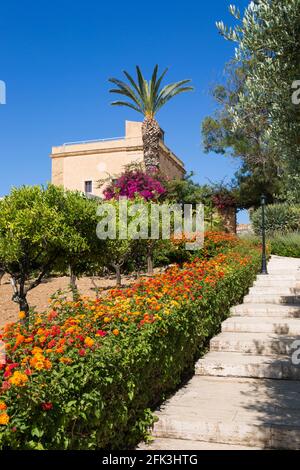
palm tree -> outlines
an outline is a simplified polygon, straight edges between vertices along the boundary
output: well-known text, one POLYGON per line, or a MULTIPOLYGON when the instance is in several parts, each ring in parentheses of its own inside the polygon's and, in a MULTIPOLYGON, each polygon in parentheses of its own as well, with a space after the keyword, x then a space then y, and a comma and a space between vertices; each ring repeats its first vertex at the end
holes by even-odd
POLYGON ((131 108, 144 115, 142 129, 142 133, 144 152, 144 158, 146 170, 150 171, 159 167, 159 143, 161 136, 161 130, 155 117, 157 113, 170 99, 179 94, 184 92, 193 90, 193 86, 185 86, 192 80, 184 80, 161 87, 162 81, 168 70, 167 68, 158 79, 158 65, 153 69, 152 79, 148 82, 143 76, 139 66, 136 66, 137 78, 136 82, 125 70, 124 74, 128 80, 129 84, 114 78, 110 78, 109 81, 116 85, 117 89, 111 89, 110 92, 119 94, 129 99, 129 101, 117 101, 110 103, 113 105, 126 106, 131 108))

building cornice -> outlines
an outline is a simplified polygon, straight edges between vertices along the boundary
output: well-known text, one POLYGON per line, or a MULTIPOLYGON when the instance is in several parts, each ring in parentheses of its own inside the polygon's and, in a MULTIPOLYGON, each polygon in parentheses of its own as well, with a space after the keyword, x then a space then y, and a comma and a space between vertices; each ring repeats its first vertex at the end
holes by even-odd
MULTIPOLYGON (((68 148, 64 151, 55 151, 49 155, 53 159, 65 158, 69 158, 81 156, 87 156, 104 154, 128 152, 143 152, 143 147, 142 143, 137 145, 124 145, 108 146, 103 148, 95 147, 89 148, 85 150, 77 150, 68 148)), ((172 162, 179 170, 185 173, 184 163, 167 147, 163 141, 160 141, 160 149, 163 153, 165 158, 172 162)), ((59 147, 54 148, 58 149, 59 147)))
POLYGON ((138 145, 136 146, 131 146, 113 147, 109 147, 100 149, 98 148, 86 150, 74 151, 70 151, 54 153, 50 154, 50 157, 54 159, 55 158, 65 158, 70 157, 83 156, 103 154, 121 152, 130 152, 143 151, 143 147, 142 145, 138 145))

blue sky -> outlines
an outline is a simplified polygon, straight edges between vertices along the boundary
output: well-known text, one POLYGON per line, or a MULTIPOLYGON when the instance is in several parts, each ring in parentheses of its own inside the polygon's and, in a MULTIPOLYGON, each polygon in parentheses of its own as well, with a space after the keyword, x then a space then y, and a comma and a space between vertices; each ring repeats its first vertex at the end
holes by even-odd
POLYGON ((219 156, 203 154, 200 129, 202 119, 213 111, 215 106, 208 91, 223 78, 224 65, 233 55, 233 45, 225 41, 218 33, 215 26, 216 20, 232 21, 227 9, 230 3, 234 3, 242 9, 248 4, 248 0, 218 0, 207 2, 196 0, 181 3, 170 0, 142 2, 136 0, 107 2, 96 0, 74 1, 64 0, 40 1, 10 1, 1 4, 0 29, 1 56, 0 61, 0 79, 7 83, 7 105, 0 105, 0 196, 8 193, 11 187, 26 184, 41 184, 50 180, 50 158, 51 146, 66 142, 120 136, 124 135, 124 120, 141 120, 141 116, 129 109, 113 107, 109 104, 112 98, 108 92, 110 86, 107 80, 111 76, 121 78, 123 68, 133 73, 136 63, 141 66, 145 75, 149 76, 156 62, 161 68, 170 67, 167 78, 169 82, 191 77, 196 92, 177 97, 159 113, 158 119, 166 134, 166 143, 185 162, 187 169, 196 172, 195 179, 201 183, 225 179, 230 180, 239 163, 219 156))

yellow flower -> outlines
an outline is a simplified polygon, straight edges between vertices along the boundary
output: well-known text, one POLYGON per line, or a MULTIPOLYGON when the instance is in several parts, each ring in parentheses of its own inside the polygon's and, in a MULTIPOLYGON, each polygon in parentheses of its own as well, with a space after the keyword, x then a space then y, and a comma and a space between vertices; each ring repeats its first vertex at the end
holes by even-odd
POLYGON ((93 346, 94 342, 94 340, 92 338, 88 337, 86 337, 84 342, 86 346, 91 347, 93 346))
POLYGON ((25 386, 28 380, 28 379, 27 375, 17 371, 15 371, 13 375, 9 380, 9 382, 13 385, 22 387, 25 386))
POLYGON ((32 356, 33 355, 41 354, 43 351, 42 349, 38 347, 34 347, 31 352, 32 356))
POLYGON ((35 361, 34 368, 37 370, 42 370, 44 367, 44 362, 42 361, 37 361, 36 363, 35 361))
POLYGON ((103 321, 106 323, 108 323, 112 320, 108 317, 105 317, 103 321))
POLYGON ((1 414, 0 415, 0 425, 7 425, 9 422, 9 417, 7 413, 3 413, 1 414))
POLYGON ((71 364, 73 362, 71 358, 65 357, 63 357, 59 359, 60 362, 66 364, 71 364))
POLYGON ((19 314, 19 319, 24 320, 22 319, 26 318, 26 313, 24 311, 20 311, 19 314))

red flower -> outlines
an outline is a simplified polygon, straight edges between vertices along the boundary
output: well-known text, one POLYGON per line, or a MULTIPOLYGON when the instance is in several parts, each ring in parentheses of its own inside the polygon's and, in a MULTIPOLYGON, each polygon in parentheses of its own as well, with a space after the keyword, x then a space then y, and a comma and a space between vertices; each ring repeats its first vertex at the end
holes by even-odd
POLYGON ((41 406, 44 411, 49 411, 53 408, 53 404, 50 402, 44 402, 46 403, 42 403, 41 406))
POLYGON ((2 383, 1 390, 4 391, 9 390, 11 388, 11 384, 7 381, 5 381, 2 383))
POLYGON ((80 356, 83 356, 81 357, 85 356, 86 352, 84 349, 80 349, 78 352, 80 356))
POLYGON ((103 330, 98 330, 96 333, 96 335, 98 335, 102 337, 105 337, 107 334, 107 332, 103 330))

